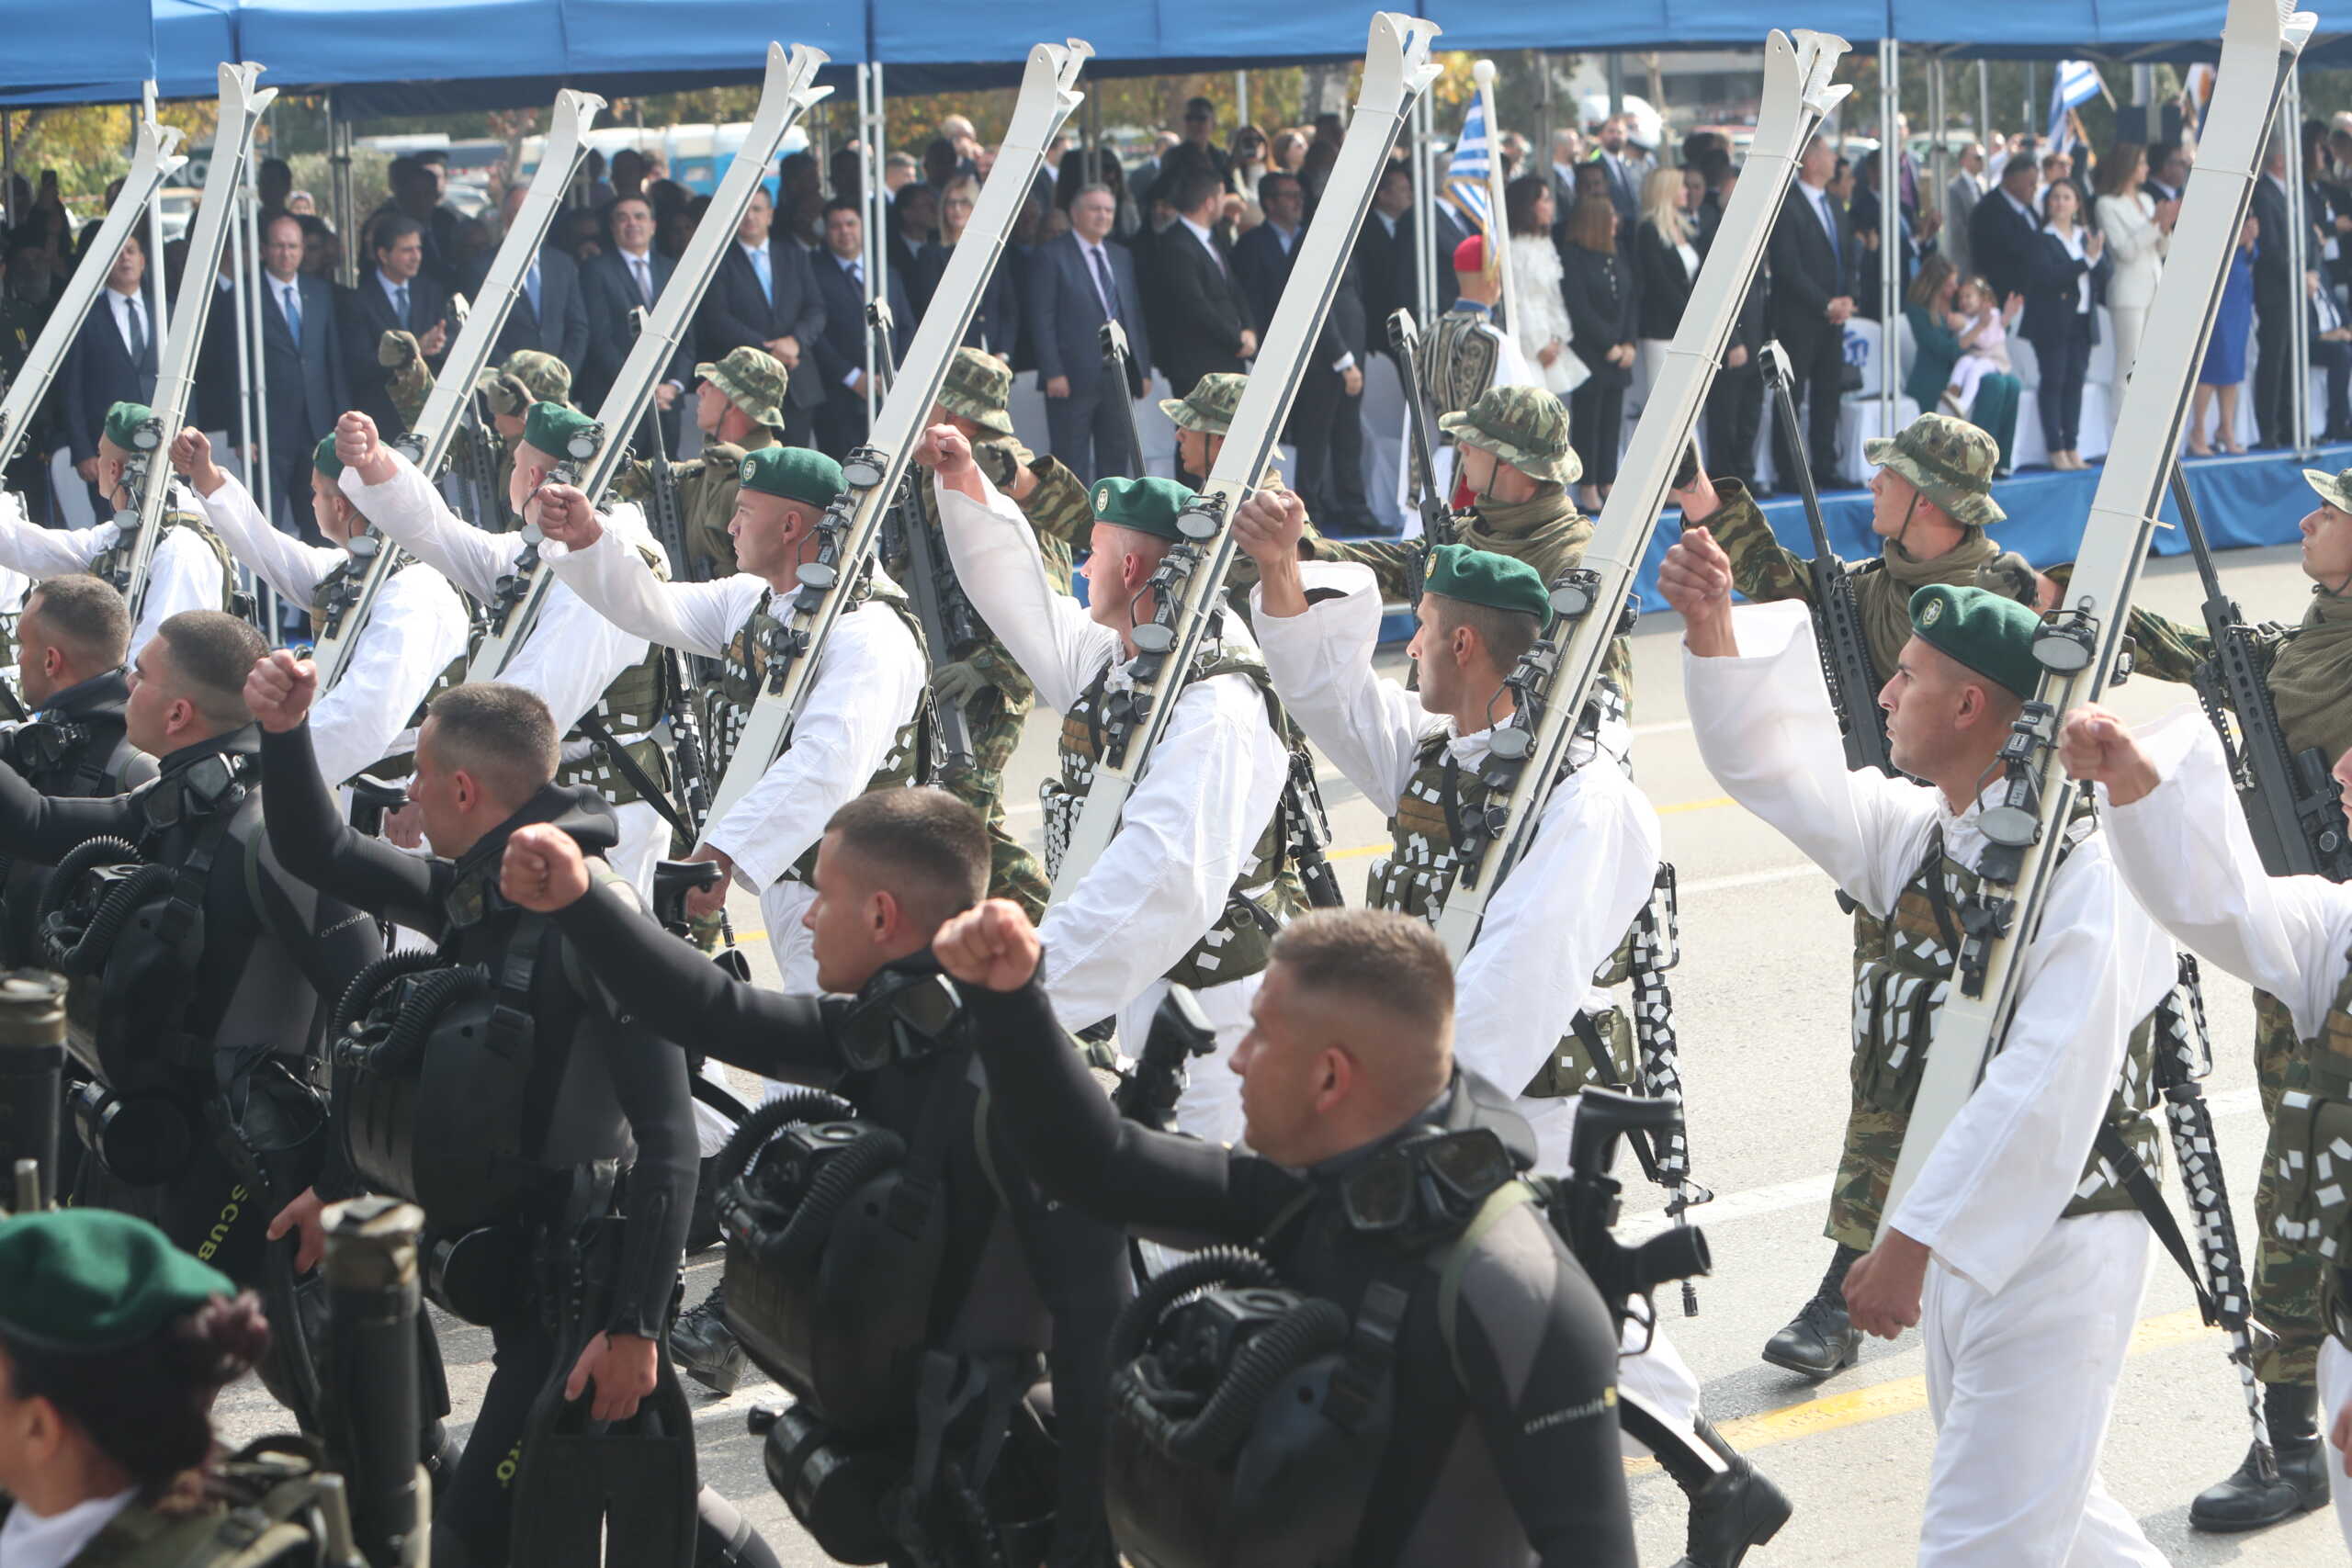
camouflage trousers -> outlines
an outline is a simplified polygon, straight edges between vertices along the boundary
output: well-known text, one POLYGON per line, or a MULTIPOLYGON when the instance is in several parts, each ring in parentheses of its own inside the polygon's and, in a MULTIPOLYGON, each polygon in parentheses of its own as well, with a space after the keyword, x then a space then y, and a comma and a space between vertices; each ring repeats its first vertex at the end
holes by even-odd
POLYGON ((997 689, 984 688, 963 706, 974 756, 969 766, 950 765, 937 784, 981 813, 988 824, 991 845, 989 897, 1010 899, 1021 905, 1034 922, 1042 918, 1050 892, 1050 884, 1038 859, 1007 832, 1002 801, 1003 770, 1019 742, 1025 713, 1016 712, 997 689))
MULTIPOLYGON (((1905 1120, 1869 1104, 1861 1088, 1864 1078, 1861 1047, 1856 1046, 1851 1102, 1824 1235, 1840 1246, 1866 1251, 1873 1245, 1904 1131, 1905 1120)), ((1858 906, 1853 910, 1855 976, 1883 954, 1886 940, 1884 922, 1858 906)))
POLYGON ((2257 1353, 2256 1376, 2266 1383, 2313 1383, 2318 1348, 2326 1337, 2321 1301, 2326 1268, 2317 1256, 2294 1250, 2274 1237, 2279 1199, 2276 1176, 2281 1152, 2277 1146, 2276 1111, 2280 1096, 2288 1089, 2310 1088, 2310 1073, 2288 1009, 2272 996, 2256 989, 2255 1048, 2258 1087, 2271 1141, 2265 1153, 2255 1201, 2256 1253, 2252 1259, 2252 1301, 2256 1316, 2274 1337, 2257 1353))
POLYGON ((1601 1062, 1583 1034, 1573 1031, 1562 1039, 1550 1058, 1521 1092, 1534 1099, 1566 1098, 1590 1087, 1621 1087, 1639 1084, 1635 1058, 1635 1042, 1630 1020, 1623 1008, 1613 1005, 1603 1011, 1586 1015, 1582 1021, 1589 1023, 1609 1059, 1601 1062))

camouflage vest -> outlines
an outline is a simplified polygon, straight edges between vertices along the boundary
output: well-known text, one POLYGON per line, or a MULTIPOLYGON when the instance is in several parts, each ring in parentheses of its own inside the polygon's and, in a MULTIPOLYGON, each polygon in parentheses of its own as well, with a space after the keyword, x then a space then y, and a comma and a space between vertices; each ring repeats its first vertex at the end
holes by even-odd
MULTIPOLYGON (((1281 804, 1251 849, 1215 924, 1164 976, 1172 983, 1196 988, 1230 983, 1261 972, 1268 964, 1272 935, 1308 907, 1288 848, 1291 830, 1286 807, 1281 804)), ((1041 783, 1047 876, 1055 876, 1084 808, 1103 740, 1101 715, 1114 660, 1105 662, 1064 716, 1058 750, 1060 773, 1041 783)), ((1199 682, 1227 673, 1247 676, 1263 698, 1276 735, 1287 736, 1286 719, 1263 663, 1255 654, 1214 642, 1193 678, 1199 682)))
POLYGON ((2274 1236, 2261 1238, 2266 1246, 2276 1240, 2297 1252, 2317 1256, 2335 1270, 2352 1267, 2352 1185, 2346 1181, 2347 1164, 2352 1164, 2352 953, 2347 953, 2346 967, 2315 1038, 2300 1043, 2300 1055, 2308 1066, 2308 1087, 2288 1087, 2280 1095, 2264 1161, 2278 1189, 2274 1236))
MULTIPOLYGON (((723 779, 763 684, 768 661, 765 650, 769 630, 783 624, 772 612, 775 591, 765 591, 729 646, 718 681, 707 694, 712 779, 723 779)), ((916 715, 899 728, 880 767, 867 781, 865 792, 921 784, 926 742, 926 698, 918 705, 916 715)), ((856 613, 873 602, 897 616, 922 648, 922 633, 904 593, 894 582, 877 581, 870 570, 846 613, 856 613)), ((785 875, 786 880, 813 881, 817 847, 814 843, 785 875)))
MULTIPOLYGON (((588 732, 587 720, 593 720, 618 742, 648 779, 666 791, 670 786, 668 755, 652 731, 668 715, 669 649, 650 642, 644 657, 609 683, 582 723, 564 737, 566 744, 585 741, 591 746, 586 755, 560 764, 554 781, 559 785, 588 785, 617 807, 642 800, 643 794, 588 732)), ((666 561, 658 549, 639 545, 639 552, 657 576, 667 577, 666 561)))
MULTIPOLYGON (((1415 769, 1390 819, 1391 847, 1371 868, 1365 897, 1370 908, 1404 913, 1436 923, 1459 871, 1456 851, 1463 823, 1480 816, 1487 807, 1488 786, 1475 770, 1464 770, 1447 756, 1452 732, 1441 730, 1424 739, 1418 750, 1415 769)), ((1589 1084, 1623 1085, 1635 1081, 1633 1030, 1620 1009, 1612 1007, 1600 1015, 1581 1014, 1576 1032, 1563 1039, 1553 1058, 1521 1093, 1532 1098, 1554 1098, 1574 1093, 1589 1084)), ((1632 976, 1635 932, 1630 931, 1592 981, 1602 988, 1618 986, 1632 976)))
MULTIPOLYGON (((198 512, 178 504, 177 483, 163 514, 156 543, 158 550, 172 529, 191 529, 217 558, 221 573, 221 587, 217 609, 236 614, 240 596, 235 565, 226 546, 209 527, 198 512)), ((135 552, 136 532, 125 532, 91 559, 86 571, 126 591, 135 552)))
POLYGON ((1428 403, 1439 413, 1458 412, 1467 408, 1492 387, 1498 361, 1497 341, 1489 312, 1454 308, 1440 316, 1430 331, 1423 378, 1428 403))
MULTIPOLYGON (((1946 852, 1939 827, 1886 924, 1886 947, 1859 968, 1853 1001, 1854 1082, 1857 1102, 1888 1119, 1894 1140, 1883 1152, 1887 1179, 1919 1088, 1936 1020, 1959 949, 1962 910, 1979 896, 1982 878, 1946 852)), ((2105 1119, 2156 1179, 2161 1178, 2161 1141, 2154 1114, 2154 1060, 2155 1029, 2187 1027, 2170 994, 2133 1029, 2105 1119)), ((2063 1217, 2136 1209, 2132 1197, 2096 1150, 2063 1217)), ((2068 849, 2096 829, 2095 818, 2079 813, 2067 829, 2068 849)))

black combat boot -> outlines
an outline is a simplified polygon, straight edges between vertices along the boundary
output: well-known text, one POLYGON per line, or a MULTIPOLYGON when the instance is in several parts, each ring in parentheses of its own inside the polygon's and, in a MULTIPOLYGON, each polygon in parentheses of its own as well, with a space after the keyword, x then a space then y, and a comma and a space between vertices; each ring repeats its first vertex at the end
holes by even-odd
POLYGON ((1724 1464, 1719 1472, 1690 1451, 1674 1452, 1676 1445, 1661 1445, 1653 1450, 1661 1465, 1686 1493, 1689 1506, 1686 1553, 1674 1568, 1737 1568, 1749 1549, 1768 1543, 1791 1517, 1793 1507, 1779 1488, 1726 1443, 1704 1417, 1693 1422, 1698 1439, 1724 1464))
POLYGON ((697 1382, 723 1396, 731 1393, 743 1377, 748 1357, 723 1319, 723 1283, 715 1286, 703 1302, 679 1314, 668 1335, 672 1359, 697 1382))
POLYGON ((2245 1461, 2233 1474, 2197 1495, 2189 1507, 2192 1527, 2210 1532, 2232 1532, 2263 1528, 2323 1506, 2329 1499, 2326 1451, 2317 1422, 2317 1391, 2309 1383, 2264 1384, 2264 1414, 2276 1461, 2278 1478, 2266 1483, 2260 1476, 2256 1451, 2251 1444, 2245 1461))
POLYGON ((1814 1297, 1801 1308, 1796 1317, 1770 1339, 1761 1355, 1765 1361, 1820 1382, 1858 1362, 1862 1334, 1851 1325, 1841 1289, 1848 1272, 1862 1253, 1840 1244, 1814 1297))

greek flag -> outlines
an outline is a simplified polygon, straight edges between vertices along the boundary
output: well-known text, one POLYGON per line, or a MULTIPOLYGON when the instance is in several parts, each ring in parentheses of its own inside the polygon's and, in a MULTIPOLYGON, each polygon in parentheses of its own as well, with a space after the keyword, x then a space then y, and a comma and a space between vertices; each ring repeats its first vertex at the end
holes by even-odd
POLYGON ((1472 96, 1460 134, 1453 150, 1447 175, 1446 194, 1454 206, 1476 221, 1482 234, 1491 229, 1488 179, 1492 152, 1483 105, 1483 96, 1472 96))
POLYGON ((2059 61, 2052 84, 2047 151, 2063 151, 2071 147, 2074 140, 2066 118, 2069 111, 2106 91, 2096 66, 2086 60, 2059 61))

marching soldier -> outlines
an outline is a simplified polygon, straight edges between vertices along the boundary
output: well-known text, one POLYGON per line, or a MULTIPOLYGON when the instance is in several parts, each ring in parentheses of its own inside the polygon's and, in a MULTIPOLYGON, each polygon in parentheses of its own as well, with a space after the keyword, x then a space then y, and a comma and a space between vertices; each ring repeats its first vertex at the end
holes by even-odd
MULTIPOLYGON (((299 1234, 300 1265, 323 1254, 323 1203, 381 1187, 424 1206, 431 1243, 485 1247, 500 1255, 495 1278, 447 1271, 435 1283, 443 1306, 492 1331, 496 1365, 463 1453, 435 1498, 434 1537, 455 1542, 463 1562, 505 1562, 517 1516, 534 1497, 576 1498, 534 1452, 566 1400, 582 1400, 594 1421, 625 1423, 662 1389, 662 1348, 697 1176, 684 1056, 622 1012, 558 930, 496 896, 505 841, 524 824, 547 824, 599 858, 598 874, 627 886, 601 859, 618 840, 614 808, 587 785, 560 784, 557 727, 537 695, 503 682, 458 685, 435 698, 419 737, 414 790, 433 857, 418 857, 356 833, 343 821, 320 772, 306 721, 316 692, 316 668, 283 650, 249 663, 245 699, 260 721, 271 849, 304 882, 434 939, 442 968, 377 973, 338 1046, 336 1093, 368 1125, 369 1140, 338 1127, 315 1183, 277 1211, 270 1235, 299 1234), (397 1025, 419 1043, 379 1056, 364 1048, 397 1025), (472 994, 431 985, 443 973, 480 979, 472 994)), ((702 1490, 696 1562, 772 1565, 775 1560, 730 1506, 702 1490)), ((647 1495, 608 1498, 612 1511, 684 1509, 654 1478, 692 1472, 660 1459, 694 1444, 690 1425, 633 1433, 647 1495)), ((544 1516, 525 1520, 526 1529, 571 1529, 544 1516)))
MULTIPOLYGON (((1456 545, 1433 552, 1411 649, 1419 694, 1373 674, 1383 600, 1368 568, 1299 562, 1304 507, 1289 491, 1253 496, 1235 514, 1236 536, 1261 570, 1251 616, 1279 696, 1307 735, 1388 819, 1394 848, 1372 871, 1367 903, 1436 922, 1458 866, 1453 827, 1482 811, 1487 793, 1479 778, 1497 726, 1514 711, 1505 678, 1540 634, 1549 608, 1544 581, 1524 562, 1456 545)), ((1596 739, 1577 740, 1532 847, 1501 886, 1457 975, 1457 1060, 1492 1084, 1523 1086, 1514 1105, 1537 1134, 1539 1169, 1566 1171, 1578 1090, 1590 1084, 1635 1082, 1629 1038, 1603 986, 1652 890, 1662 851, 1657 815, 1622 766, 1627 734, 1613 723, 1596 739), (1611 1044, 1599 1061, 1589 1041, 1611 1044)), ((1691 1501, 1686 1562, 1693 1568, 1731 1568, 1748 1547, 1770 1539, 1792 1514, 1786 1499, 1698 1415, 1698 1383, 1661 1336, 1626 1358, 1620 1373, 1668 1422, 1625 1415, 1627 1436, 1652 1449, 1691 1501)))
MULTIPOLYGON (((748 453, 776 444, 781 438, 788 373, 781 363, 759 348, 747 345, 732 350, 719 361, 697 364, 695 414, 705 442, 695 459, 669 465, 679 492, 680 512, 688 559, 674 566, 686 581, 705 581, 729 575, 738 570, 729 527, 734 513, 741 463, 748 453)), ((643 505, 650 491, 650 458, 624 468, 615 489, 622 499, 643 505)))
MULTIPOLYGON (((825 642, 787 748, 726 816, 706 823, 689 859, 717 863, 726 873, 714 886, 686 894, 687 917, 706 920, 722 910, 730 882, 756 894, 785 990, 806 995, 821 987, 808 918, 818 896, 812 879, 826 822, 849 801, 866 792, 918 784, 926 667, 921 632, 898 586, 877 570, 865 594, 844 613, 825 642)), ((555 485, 541 493, 544 560, 580 600, 635 636, 726 663, 712 728, 712 775, 722 777, 765 678, 765 630, 776 622, 776 598, 797 592, 799 570, 819 550, 816 525, 844 487, 840 464, 814 449, 774 445, 748 453, 741 462, 732 536, 739 571, 710 582, 664 582, 624 539, 607 539, 602 521, 579 491, 555 485)), ((722 1317, 717 1290, 678 1319, 671 1348, 698 1379, 717 1387, 740 1376, 743 1358, 722 1317)))
MULTIPOLYGON (((2266 1013, 2276 1012, 2296 1045, 2280 1087, 2263 1081, 2269 1132, 2263 1157, 2263 1274, 2276 1280, 2282 1270, 2273 1253, 2291 1254, 2298 1272, 2316 1283, 2324 1326, 2312 1346, 2301 1333, 2316 1384, 2267 1381, 2264 1401, 2282 1485, 2317 1507, 2332 1490, 2330 1473, 2352 1442, 2352 1208, 2326 1177, 2329 1147, 2352 1127, 2352 891, 2315 876, 2268 876, 2244 824, 2228 763, 2211 727, 2192 711, 2165 719, 2139 739, 2110 713, 2087 704, 2067 714, 2060 754, 2071 775, 2098 785, 2115 863, 2131 893, 2177 941, 2254 986, 2266 1013), (2273 1412, 2281 1398, 2292 1402, 2291 1424, 2284 1427, 2273 1412)), ((2307 534, 2306 551, 2343 548, 2343 479, 2312 479, 2336 516, 2307 534)), ((2334 1483, 2339 1528, 2352 1545, 2352 1487, 2334 1483)), ((2352 753, 2336 752, 2338 783, 2352 784, 2352 753)), ((2273 1321, 2256 1283, 2256 1316, 2273 1321)))
MULTIPOLYGON (((2202 1530, 2231 1531, 2260 1528, 2324 1506, 2328 1493, 2317 1382, 2318 1361, 2328 1333, 2327 1270, 2309 1248, 2284 1238, 2278 1228, 2285 1186, 2278 1162, 2266 1156, 2255 1197, 2260 1246, 2251 1283, 2255 1313, 2270 1334, 2259 1344, 2255 1371, 2265 1386, 2264 1410, 2277 1461, 2278 1479, 2265 1482, 2255 1455, 2191 1502, 2189 1521, 2202 1530)), ((2304 470, 2320 503, 2301 520, 2301 570, 2312 583, 2312 600, 2300 624, 2271 628, 2255 644, 2267 663, 2260 675, 2290 757, 2312 750, 2332 760, 2352 750, 2352 469, 2335 475, 2304 470)), ((2260 987, 2255 991, 2255 1056, 2258 1091, 2276 1141, 2282 1095, 2312 1089, 2311 1035, 2280 996, 2260 987)), ((2133 611, 2134 673, 2191 684, 2215 651, 2205 630, 2138 610, 2133 611)), ((2215 682, 2222 702, 2229 701, 2226 683, 2215 682)))
MULTIPOLYGON (((322 772, 337 788, 391 755, 427 695, 465 657, 469 622, 459 596, 437 572, 412 560, 380 588, 343 677, 320 702, 311 730, 322 772)), ((328 545, 311 547, 271 526, 243 485, 213 463, 209 438, 193 428, 182 430, 171 447, 174 466, 189 481, 219 536, 288 604, 309 604, 315 626, 322 617, 328 598, 345 580, 367 571, 371 557, 353 554, 352 543, 367 537, 367 521, 338 487, 343 468, 332 435, 320 440, 312 455, 311 502, 314 519, 328 545)))
MULTIPOLYGON (((610 856, 617 871, 649 897, 654 865, 668 847, 671 829, 647 797, 666 788, 667 759, 653 733, 666 711, 664 660, 643 640, 611 625, 558 581, 501 678, 538 696, 565 729, 560 784, 588 784, 616 808, 623 836, 610 856)), ((491 604, 527 547, 524 536, 493 534, 458 520, 432 484, 402 456, 379 441, 371 420, 354 411, 339 421, 335 440, 342 493, 383 533, 480 604, 491 604)), ((588 416, 568 407, 544 401, 532 404, 516 446, 507 498, 515 513, 535 519, 546 481, 573 437, 593 428, 588 416)), ((623 504, 610 513, 643 560, 666 562, 645 533, 641 513, 623 504)))
MULTIPOLYGON (((29 721, 0 732, 0 759, 41 795, 107 797, 126 793, 155 779, 158 764, 129 740, 124 721, 129 685, 124 672, 130 622, 121 597, 108 582, 86 574, 67 574, 34 585, 17 624, 17 669, 29 721)), ((17 854, 7 859, 0 907, 0 963, 10 968, 36 965, 40 956, 35 942, 40 894, 49 882, 47 863, 17 854)))
MULTIPOLYGON (((989 824, 995 867, 989 897, 1013 898, 1035 919, 1041 918, 1051 889, 1035 857, 1004 829, 1003 769, 1018 743, 1023 720, 1035 704, 1035 689, 963 590, 950 567, 932 488, 919 471, 911 479, 930 540, 935 580, 932 587, 948 646, 933 650, 932 692, 935 704, 961 708, 974 753, 968 766, 950 765, 939 783, 984 815, 989 824)), ((1035 526, 1037 549, 1049 581, 1067 593, 1070 577, 1069 547, 1038 520, 1036 508, 1056 498, 1056 487, 1038 481, 1031 455, 1014 434, 1009 406, 1012 373, 1006 363, 978 349, 963 346, 953 356, 928 423, 951 425, 964 437, 992 482, 1003 485, 1035 526)), ((895 530, 885 537, 883 562, 895 580, 910 584, 911 558, 895 530)))
MULTIPOLYGON (((1971 586, 2001 552, 1986 531, 2006 516, 1990 491, 1998 452, 1991 436, 1957 417, 1924 413, 1892 439, 1866 442, 1864 457, 1877 468, 1871 483, 1873 533, 1884 542, 1877 560, 1838 568, 1851 579, 1874 670, 1882 681, 1890 678, 1911 635, 1910 599, 1922 586, 1971 586)), ((1900 1145, 1899 1122, 1872 1109, 1859 1072, 1825 1232, 1836 1249, 1815 1293, 1768 1343, 1764 1360, 1821 1381, 1856 1363, 1862 1336, 1849 1321, 1841 1290, 1849 1269, 1871 1246, 1881 1218, 1875 1194, 1883 1191, 1900 1145)), ((1813 600, 1806 561, 1781 545, 1740 479, 1711 479, 1703 471, 1670 498, 1681 506, 1684 529, 1703 525, 1728 558, 1735 587, 1750 601, 1813 600)), ((1857 974, 1882 956, 1885 943, 1883 926, 1868 908, 1853 908, 1857 974)))
MULTIPOLYGON (((2176 1026, 2176 955, 2121 886, 2094 816, 2075 818, 2044 916, 2020 958, 2026 977, 2001 1049, 1939 1138, 1875 1245, 1852 1264, 1842 1288, 1852 1325, 1884 1338, 1921 1325, 1938 1437, 1918 1558, 1922 1565, 2026 1561, 2161 1563, 2134 1518, 2104 1491, 2096 1468, 2123 1357, 2144 1289, 2150 1230, 2114 1161, 2093 1147, 2116 1142, 2153 1170, 2160 1137, 2151 1105, 2155 1032, 2176 1026)), ((1871 1147, 1873 1193, 1883 1194, 1911 1113, 1963 923, 1977 918, 1984 805, 1999 797, 1999 752, 2039 682, 2034 611, 1976 586, 1926 585, 1912 596, 1912 630, 1882 696, 1895 765, 1929 786, 1848 768, 1811 637, 1801 632, 1777 651, 1742 656, 1731 615, 1732 568, 1704 526, 1687 528, 1661 568, 1660 588, 1686 622, 1685 681, 1702 759, 1724 789, 1805 852, 1855 900, 1888 924, 1888 942, 1857 983, 1857 1087, 1886 1136, 1871 1147)))
MULTIPOLYGON (((798 1304, 827 1301, 854 1309, 848 1340, 878 1357, 908 1355, 929 1324, 972 1324, 974 1330, 935 1348, 972 1375, 1005 1384, 997 1357, 1043 1348, 1030 1325, 1049 1315, 1057 1494, 1048 1562, 1056 1568, 1097 1568, 1110 1561, 1102 1495, 1102 1352, 1110 1325, 1127 1294, 1126 1258, 1118 1232, 1067 1206, 1046 1202, 1023 1174, 974 1066, 970 1016, 956 1003, 942 1016, 921 1011, 939 982, 930 946, 944 923, 981 901, 992 873, 989 838, 978 811, 940 789, 869 792, 846 804, 828 821, 819 852, 809 926, 822 996, 786 995, 737 981, 646 924, 621 897, 594 886, 580 849, 547 825, 523 827, 508 841, 503 888, 514 904, 549 913, 627 1009, 666 1019, 714 1056, 756 1074, 837 1090, 865 1123, 890 1130, 906 1145, 908 1163, 940 1172, 948 1253, 929 1301, 844 1301, 818 1256, 806 1269, 764 1275, 778 1288, 749 1304, 761 1331, 798 1304), (879 1060, 864 1047, 879 1024, 899 1046, 879 1060), (982 1258, 1004 1258, 1010 1268, 980 1269, 982 1258)), ((924 1416, 921 1406, 835 1408, 805 1385, 793 1391, 818 1421, 895 1434, 894 1458, 909 1458, 924 1416)), ((953 1445, 970 1448, 1006 1440, 1010 1401, 979 1434, 958 1426, 953 1445)), ((707 1382, 728 1393, 746 1357, 730 1340, 731 1358, 707 1382)), ((1011 1371, 1016 1389, 1033 1376, 1024 1365, 1011 1371)), ((827 1248, 859 1245, 838 1230, 827 1248)), ((789 1497, 788 1477, 770 1473, 789 1497)))
MULTIPOLYGON (((1438 418, 1464 412, 1489 390, 1498 387, 1543 387, 1541 378, 1529 367, 1510 335, 1495 324, 1494 311, 1501 295, 1501 273, 1486 267, 1485 237, 1474 234, 1455 247, 1452 261, 1460 294, 1430 325, 1423 350, 1421 395, 1438 418)), ((1432 453, 1438 495, 1452 495, 1455 467, 1453 439, 1441 422, 1437 451, 1432 453)))
MULTIPOLYGON (((507 502, 516 447, 522 439, 526 417, 533 403, 544 401, 570 408, 573 372, 559 358, 542 351, 525 349, 514 351, 503 364, 482 371, 475 389, 489 403, 497 449, 494 491, 479 499, 492 515, 470 520, 490 532, 508 532, 516 525, 507 502)), ((379 344, 379 361, 391 370, 388 394, 405 423, 413 426, 436 383, 435 373, 412 333, 396 330, 384 333, 379 344)))
MULTIPOLYGON (((233 567, 224 546, 207 525, 200 509, 183 485, 167 479, 170 489, 129 648, 133 660, 166 618, 188 610, 231 610, 239 599, 233 567)), ((109 519, 81 529, 47 529, 26 521, 19 502, 0 502, 0 566, 35 580, 70 573, 96 574, 127 593, 136 536, 109 519)), ((135 508, 139 501, 124 481, 142 432, 156 422, 148 405, 125 401, 109 408, 97 441, 98 484, 119 510, 135 508)), ((165 453, 155 450, 150 460, 164 462, 165 453)))
MULTIPOLYGON (((1102 856, 1043 921, 1050 953, 1045 984, 1066 1027, 1079 1031, 1114 1016, 1129 1051, 1137 1050, 1169 983, 1192 987, 1228 1054, 1245 1032, 1273 932, 1305 907, 1282 803, 1293 763, 1283 713, 1261 660, 1238 618, 1227 615, 1199 668, 1173 698, 1177 705, 1102 856)), ((1054 588, 1034 546, 1030 523, 982 474, 964 436, 944 425, 926 433, 917 455, 933 471, 937 505, 957 579, 1047 705, 1063 714, 1058 773, 1044 785, 1049 874, 1084 809, 1101 741, 1103 705, 1135 650, 1132 628, 1155 615, 1149 579, 1179 536, 1175 521, 1192 492, 1164 478, 1095 482, 1086 608, 1054 588)), ((1198 1072, 1178 1110, 1185 1129, 1221 1143, 1238 1134, 1238 1087, 1222 1074, 1198 1072)))

